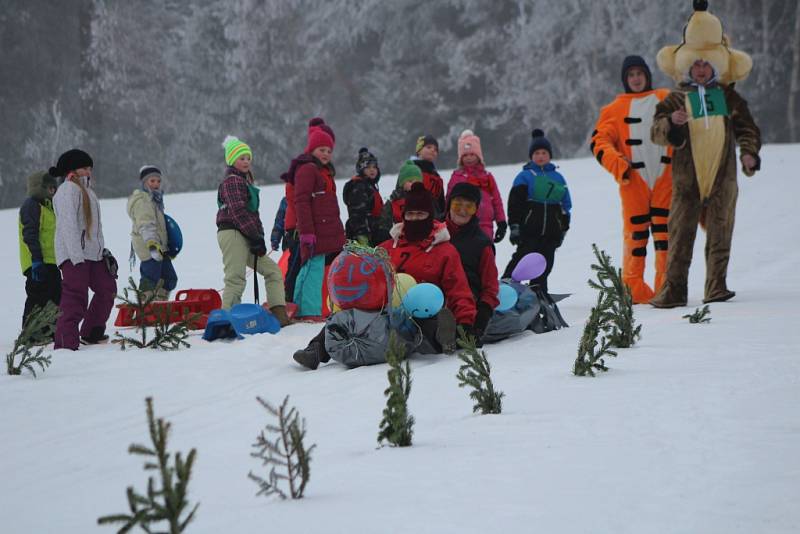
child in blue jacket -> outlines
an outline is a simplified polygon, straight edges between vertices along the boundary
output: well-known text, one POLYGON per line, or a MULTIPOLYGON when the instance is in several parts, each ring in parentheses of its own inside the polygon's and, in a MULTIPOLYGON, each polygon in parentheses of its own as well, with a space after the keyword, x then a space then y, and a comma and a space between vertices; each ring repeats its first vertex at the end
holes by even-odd
POLYGON ((514 180, 508 202, 508 218, 510 233, 510 241, 517 247, 502 277, 509 277, 520 259, 531 252, 537 252, 543 255, 547 262, 546 269, 542 275, 531 281, 531 285, 538 285, 547 293, 547 280, 553 266, 555 250, 561 245, 569 228, 572 203, 565 179, 556 169, 552 161, 552 146, 542 130, 534 129, 528 151, 530 161, 524 167, 514 180))

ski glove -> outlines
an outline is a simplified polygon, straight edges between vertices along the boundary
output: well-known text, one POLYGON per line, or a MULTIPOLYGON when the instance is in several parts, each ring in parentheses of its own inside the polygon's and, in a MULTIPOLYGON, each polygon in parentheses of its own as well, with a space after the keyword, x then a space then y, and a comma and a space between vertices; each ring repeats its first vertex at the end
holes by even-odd
POLYGON ((109 250, 104 248, 102 252, 102 258, 110 275, 115 279, 119 278, 118 277, 118 265, 117 261, 113 255, 109 250))
POLYGON ((473 330, 476 338, 482 337, 493 315, 494 311, 492 307, 484 301, 480 301, 477 305, 477 311, 473 330))
POLYGON ((305 262, 313 256, 316 243, 316 236, 313 234, 300 234, 300 253, 302 262, 305 262))
POLYGON ((40 282, 42 280, 42 276, 41 271, 44 265, 42 261, 33 261, 31 267, 31 280, 36 282, 40 282))
POLYGON ((494 243, 498 243, 502 241, 505 236, 507 229, 508 225, 506 221, 497 221, 497 229, 495 233, 494 239, 494 243))
POLYGON ((250 252, 255 256, 259 257, 263 257, 267 252, 266 246, 264 238, 259 238, 256 240, 251 240, 250 248, 250 252))
POLYGON ((510 230, 509 241, 514 245, 518 245, 520 241, 520 230, 518 224, 511 224, 509 228, 510 230))
POLYGON ((150 257, 157 262, 162 262, 164 258, 157 248, 151 248, 150 251, 150 257))

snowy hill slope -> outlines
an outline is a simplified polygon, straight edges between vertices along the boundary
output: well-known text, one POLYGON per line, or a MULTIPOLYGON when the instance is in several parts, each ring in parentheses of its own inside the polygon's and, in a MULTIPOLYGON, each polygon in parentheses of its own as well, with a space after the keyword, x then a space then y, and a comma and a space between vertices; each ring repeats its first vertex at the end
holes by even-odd
MULTIPOLYGON (((690 325, 680 317, 702 303, 704 237, 699 233, 690 280, 689 308, 662 311, 638 305, 637 318, 643 325, 643 339, 610 363, 611 371, 595 379, 573 377, 570 372, 583 322, 595 295, 586 285, 594 241, 618 262, 621 249, 619 203, 613 181, 591 158, 560 162, 575 203, 571 231, 557 255, 551 290, 574 293, 560 308, 572 328, 539 336, 530 333, 487 348, 496 386, 506 394, 502 416, 473 416, 467 393, 456 386, 457 358, 444 356, 414 357, 410 408, 417 421, 413 448, 376 450, 377 429, 384 403, 385 365, 350 370, 333 363, 309 373, 292 363, 291 354, 318 331, 315 325, 293 325, 276 336, 262 335, 231 344, 208 344, 193 336, 193 348, 175 353, 126 351, 110 346, 82 348, 78 353, 54 352, 52 367, 38 379, 0 375, 0 533, 112 532, 95 526, 97 516, 125 510, 125 486, 143 489, 146 479, 139 460, 126 454, 129 443, 146 441, 144 396, 154 395, 156 414, 172 421, 171 449, 199 449, 190 498, 202 502, 190 533, 299 532, 542 532, 787 533, 800 531, 800 459, 800 424, 796 415, 800 394, 800 311, 800 254, 792 244, 797 242, 800 150, 796 144, 765 147, 764 170, 752 179, 742 178, 728 285, 738 293, 732 302, 713 305, 710 325, 690 325), (249 455, 250 444, 267 420, 254 396, 278 402, 288 393, 307 421, 309 438, 318 444, 306 499, 293 503, 254 498, 256 487, 245 475, 260 466, 249 455)), ((166 196, 167 211, 181 223, 187 243, 176 265, 182 287, 222 287, 221 259, 215 240, 215 192, 166 196)), ((0 309, 4 353, 16 334, 24 297, 23 280, 18 271, 15 209, 1 211, 4 308, 0 309)), ((127 279, 128 222, 123 198, 102 201, 106 242, 121 261, 120 285, 127 279)), ((283 190, 273 185, 262 189, 262 218, 269 227, 283 190)), ((492 168, 505 195, 519 167, 492 168)), ((502 270, 513 249, 507 241, 498 246, 498 263, 502 270)), ((386 176, 381 187, 387 196, 395 177, 386 176)))

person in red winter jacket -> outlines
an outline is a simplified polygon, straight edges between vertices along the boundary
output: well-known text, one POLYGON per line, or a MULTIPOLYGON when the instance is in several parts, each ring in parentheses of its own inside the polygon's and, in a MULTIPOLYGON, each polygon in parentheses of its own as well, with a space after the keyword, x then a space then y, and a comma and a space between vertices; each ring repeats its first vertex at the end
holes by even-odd
POLYGON ((479 221, 479 225, 486 235, 496 243, 501 242, 506 233, 508 224, 503 206, 502 198, 493 175, 486 170, 479 137, 470 130, 464 130, 458 140, 458 168, 454 170, 448 183, 447 193, 449 198, 456 184, 467 183, 474 185, 480 190, 481 196, 476 217, 479 221), (497 224, 497 232, 493 231, 495 220, 497 224))
POLYGON ((458 251, 449 241, 450 235, 445 224, 435 220, 432 216, 435 210, 433 197, 423 184, 415 183, 406 196, 404 207, 404 220, 394 226, 390 232, 391 238, 379 246, 386 249, 397 272, 410 274, 418 283, 426 282, 434 284, 441 288, 445 298, 445 306, 435 318, 421 321, 422 333, 436 349, 439 345, 443 352, 452 352, 455 348, 455 323, 472 332, 476 311, 475 300, 463 269, 458 251))
POLYGON ((299 238, 299 250, 302 266, 297 276, 293 298, 298 307, 297 316, 321 316, 323 308, 323 285, 325 269, 342 249, 345 242, 345 232, 341 220, 334 179, 335 171, 331 159, 334 146, 333 137, 321 127, 324 123, 323 119, 315 118, 309 124, 307 145, 303 155, 299 156, 293 163, 295 170, 293 178, 294 188, 294 208, 299 238))
POLYGON ((484 233, 480 227, 477 215, 482 201, 481 190, 469 183, 459 183, 451 188, 447 203, 448 214, 446 222, 451 242, 460 255, 460 260, 475 301, 477 310, 472 332, 479 341, 499 303, 498 296, 499 289, 498 274, 492 242, 484 233))

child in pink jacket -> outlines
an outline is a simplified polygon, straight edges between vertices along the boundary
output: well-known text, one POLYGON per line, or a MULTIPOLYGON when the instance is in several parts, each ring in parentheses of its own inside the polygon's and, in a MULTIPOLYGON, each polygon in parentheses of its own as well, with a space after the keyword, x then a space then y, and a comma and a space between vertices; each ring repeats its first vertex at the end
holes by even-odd
POLYGON ((482 196, 477 215, 480 227, 488 237, 498 243, 504 238, 508 225, 502 202, 502 198, 493 175, 485 169, 480 140, 471 130, 464 130, 461 134, 458 141, 458 167, 453 173, 448 184, 448 199, 454 186, 459 183, 466 182, 476 186, 481 190, 482 196), (494 231, 494 221, 498 222, 496 231, 494 231))

